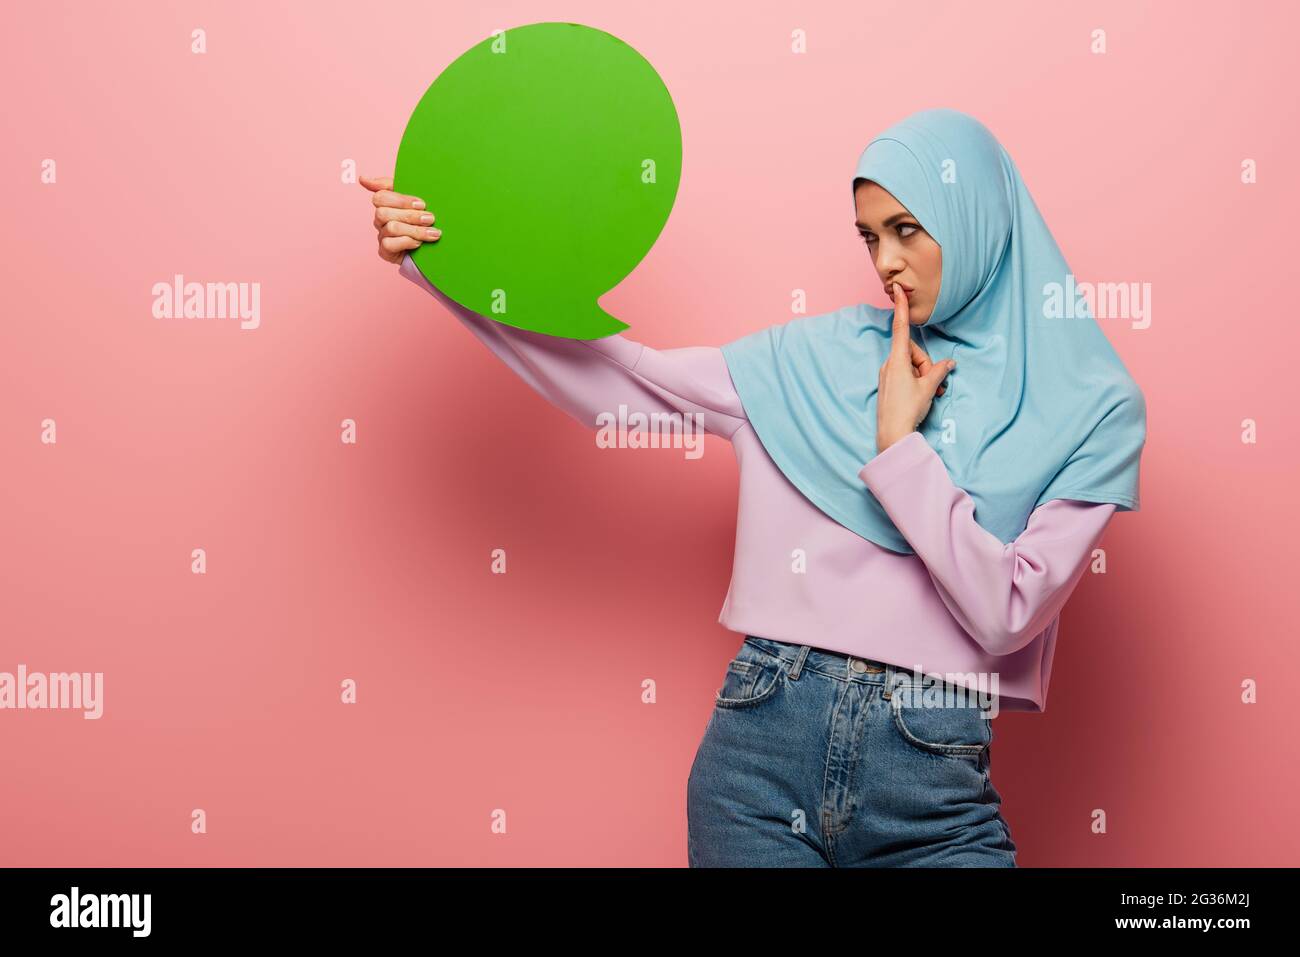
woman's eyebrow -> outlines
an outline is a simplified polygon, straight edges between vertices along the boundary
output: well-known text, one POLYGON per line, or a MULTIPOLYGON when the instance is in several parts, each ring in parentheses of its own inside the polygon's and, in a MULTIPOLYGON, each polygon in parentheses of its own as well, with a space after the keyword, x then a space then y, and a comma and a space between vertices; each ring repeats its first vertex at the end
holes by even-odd
MULTIPOLYGON (((902 212, 894 214, 886 219, 883 223, 883 227, 888 227, 903 219, 910 219, 915 218, 906 212, 902 212)), ((870 229, 870 226, 859 221, 854 224, 860 229, 870 229)))

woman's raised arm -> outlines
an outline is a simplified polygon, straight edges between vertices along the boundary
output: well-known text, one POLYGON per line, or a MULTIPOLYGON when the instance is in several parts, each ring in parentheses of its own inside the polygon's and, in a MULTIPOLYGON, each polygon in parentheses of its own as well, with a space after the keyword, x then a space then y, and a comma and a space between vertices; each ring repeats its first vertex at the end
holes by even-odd
POLYGON ((651 424, 666 416, 693 416, 683 427, 699 425, 706 432, 729 439, 745 422, 745 414, 720 348, 703 346, 658 350, 616 334, 591 341, 556 337, 504 325, 465 308, 428 282, 407 254, 403 256, 399 273, 439 300, 467 328, 536 392, 593 431, 601 425, 596 417, 603 414, 621 420, 620 405, 628 416, 641 412, 651 424))
POLYGON ((392 177, 361 176, 358 183, 371 193, 379 256, 387 262, 400 263, 400 274, 434 296, 535 391, 590 429, 602 427, 601 417, 611 417, 635 432, 643 421, 654 434, 697 428, 729 439, 745 422, 745 414, 720 349, 712 346, 657 350, 617 335, 594 340, 563 339, 516 328, 486 318, 456 303, 428 282, 411 260, 410 251, 441 238, 435 215, 420 197, 394 192, 392 177))

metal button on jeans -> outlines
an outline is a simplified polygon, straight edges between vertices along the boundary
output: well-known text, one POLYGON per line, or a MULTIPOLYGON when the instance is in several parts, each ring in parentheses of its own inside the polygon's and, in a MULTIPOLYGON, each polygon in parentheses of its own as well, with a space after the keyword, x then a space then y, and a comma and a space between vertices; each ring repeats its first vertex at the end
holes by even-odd
POLYGON ((868 669, 866 662, 857 658, 850 658, 850 666, 853 671, 860 674, 865 673, 868 669))

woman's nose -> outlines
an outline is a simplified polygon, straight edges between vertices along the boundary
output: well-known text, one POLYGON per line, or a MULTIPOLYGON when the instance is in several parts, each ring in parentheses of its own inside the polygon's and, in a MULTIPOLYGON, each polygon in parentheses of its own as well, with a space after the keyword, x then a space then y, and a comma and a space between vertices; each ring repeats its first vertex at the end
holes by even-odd
POLYGON ((890 276, 901 274, 905 268, 906 264, 902 257, 882 250, 876 262, 876 267, 883 281, 888 281, 890 276))
POLYGON ((878 242, 876 264, 883 277, 900 272, 905 266, 902 247, 896 242, 886 239, 878 242))

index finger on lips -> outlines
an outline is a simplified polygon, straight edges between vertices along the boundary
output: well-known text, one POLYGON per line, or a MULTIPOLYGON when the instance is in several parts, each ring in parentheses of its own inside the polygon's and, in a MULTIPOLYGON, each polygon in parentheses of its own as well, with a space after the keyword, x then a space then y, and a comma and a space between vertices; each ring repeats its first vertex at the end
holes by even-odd
POLYGON ((910 362, 910 351, 909 346, 912 341, 910 335, 909 308, 905 294, 896 282, 894 288, 894 297, 895 309, 891 332, 891 359, 898 362, 910 362))

